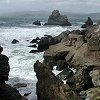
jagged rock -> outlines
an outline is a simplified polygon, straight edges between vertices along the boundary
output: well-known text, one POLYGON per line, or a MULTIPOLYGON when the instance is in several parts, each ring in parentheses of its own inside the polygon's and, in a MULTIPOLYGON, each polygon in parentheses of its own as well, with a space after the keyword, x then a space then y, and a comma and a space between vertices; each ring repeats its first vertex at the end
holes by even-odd
POLYGON ((0 100, 22 100, 21 97, 21 96, 17 90, 6 84, 5 85, 5 81, 8 81, 8 77, 10 69, 9 62, 9 58, 6 56, 1 54, 1 53, 3 49, 0 45, 1 52, 0 50, 0 100))
POLYGON ((88 40, 87 44, 88 42, 88 50, 93 51, 100 51, 100 33, 96 34, 98 35, 94 35, 88 40))
POLYGON ((14 44, 19 43, 19 41, 15 39, 12 39, 14 40, 10 43, 14 44))
POLYGON ((93 25, 93 22, 91 18, 89 16, 87 20, 85 23, 85 24, 82 25, 81 28, 86 28, 93 25))
POLYGON ((36 37, 36 40, 40 40, 40 38, 38 37, 36 37))
POLYGON ((44 24, 47 25, 54 25, 67 26, 71 26, 71 24, 72 23, 68 22, 67 16, 63 15, 60 15, 59 11, 58 10, 54 10, 50 16, 49 15, 48 23, 44 24))
POLYGON ((37 20, 38 21, 33 22, 34 25, 41 25, 41 22, 37 20))
POLYGON ((77 70, 77 72, 75 73, 76 74, 71 77, 70 76, 68 80, 67 78, 66 84, 68 84, 78 91, 79 92, 83 90, 86 90, 95 86, 93 85, 92 81, 92 78, 89 74, 91 70, 92 72, 93 68, 91 66, 89 67, 83 67, 77 70))
POLYGON ((97 88, 92 88, 86 91, 87 92, 87 96, 86 100, 100 100, 100 87, 95 87, 97 88))
POLYGON ((54 75, 51 70, 47 69, 49 68, 44 62, 43 64, 38 61, 34 64, 34 70, 36 73, 36 74, 38 81, 36 85, 36 91, 38 100, 79 100, 73 91, 71 91, 67 85, 65 86, 63 82, 54 75))
POLYGON ((34 40, 30 41, 30 43, 38 43, 37 39, 32 39, 34 40))

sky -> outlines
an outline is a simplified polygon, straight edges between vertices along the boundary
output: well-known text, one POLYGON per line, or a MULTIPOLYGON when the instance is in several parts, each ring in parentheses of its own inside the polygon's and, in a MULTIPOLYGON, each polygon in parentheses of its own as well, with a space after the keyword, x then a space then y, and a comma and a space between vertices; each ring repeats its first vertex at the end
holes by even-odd
POLYGON ((0 0, 0 13, 5 13, 14 12, 29 11, 51 11, 55 9, 57 9, 61 11, 69 12, 80 13, 95 13, 100 12, 100 0, 0 0))

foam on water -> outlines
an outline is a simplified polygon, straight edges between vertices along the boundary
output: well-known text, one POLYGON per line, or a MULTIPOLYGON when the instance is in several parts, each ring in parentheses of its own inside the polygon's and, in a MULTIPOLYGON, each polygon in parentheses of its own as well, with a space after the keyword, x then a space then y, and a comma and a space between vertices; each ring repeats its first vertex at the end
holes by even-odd
MULTIPOLYGON (((0 45, 2 45, 4 49, 3 54, 7 55, 9 57, 10 69, 9 79, 8 83, 13 86, 14 84, 21 83, 26 83, 27 85, 27 87, 25 88, 20 88, 18 89, 23 96, 26 93, 31 93, 28 97, 27 96, 28 100, 36 100, 36 81, 37 83, 36 75, 34 71, 34 67, 33 66, 37 59, 38 60, 43 61, 43 53, 31 54, 29 52, 32 48, 27 47, 31 44, 26 40, 30 40, 30 42, 33 38, 40 37, 44 36, 46 34, 54 36, 59 34, 63 31, 66 31, 67 29, 72 30, 72 27, 62 27, 58 26, 54 27, 48 27, 46 26, 36 27, 37 26, 29 28, 11 27, 1 28, 0 31, 0 45), (11 42, 14 39, 20 40, 18 44, 11 44, 11 42)), ((77 29, 80 27, 73 27, 73 29, 77 29)))

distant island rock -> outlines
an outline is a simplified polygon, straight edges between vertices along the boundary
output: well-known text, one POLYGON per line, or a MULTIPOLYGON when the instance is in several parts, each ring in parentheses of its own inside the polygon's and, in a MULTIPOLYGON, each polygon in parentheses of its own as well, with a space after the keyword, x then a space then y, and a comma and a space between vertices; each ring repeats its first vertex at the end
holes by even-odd
POLYGON ((85 23, 85 24, 82 25, 81 28, 86 28, 93 25, 93 22, 91 18, 89 16, 87 20, 85 23))
POLYGON ((65 15, 61 15, 59 11, 58 10, 54 10, 51 15, 50 15, 47 23, 44 24, 47 25, 54 25, 67 26, 71 26, 71 24, 68 20, 67 16, 65 15))

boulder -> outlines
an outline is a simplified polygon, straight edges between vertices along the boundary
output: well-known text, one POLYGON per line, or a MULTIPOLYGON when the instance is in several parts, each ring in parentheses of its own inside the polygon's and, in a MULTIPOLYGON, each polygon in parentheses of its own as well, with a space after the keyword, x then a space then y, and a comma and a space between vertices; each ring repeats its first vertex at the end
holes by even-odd
POLYGON ((12 39, 14 40, 10 43, 14 44, 19 43, 19 41, 15 39, 12 39))
POLYGON ((91 18, 89 16, 87 20, 85 23, 85 24, 82 25, 81 28, 86 28, 93 25, 93 22, 91 18))
POLYGON ((48 23, 44 24, 47 25, 54 25, 67 26, 71 26, 71 24, 72 23, 68 22, 67 16, 63 15, 60 14, 58 10, 54 10, 50 16, 49 15, 48 23))
POLYGON ((75 93, 73 92, 75 91, 71 91, 68 85, 64 85, 64 83, 52 73, 52 71, 47 68, 49 68, 48 65, 44 64, 46 63, 40 63, 38 60, 34 65, 34 70, 36 73, 37 78, 38 80, 36 86, 37 99, 40 100, 79 100, 75 93))
POLYGON ((37 20, 38 21, 33 22, 34 25, 41 25, 41 22, 37 20))

